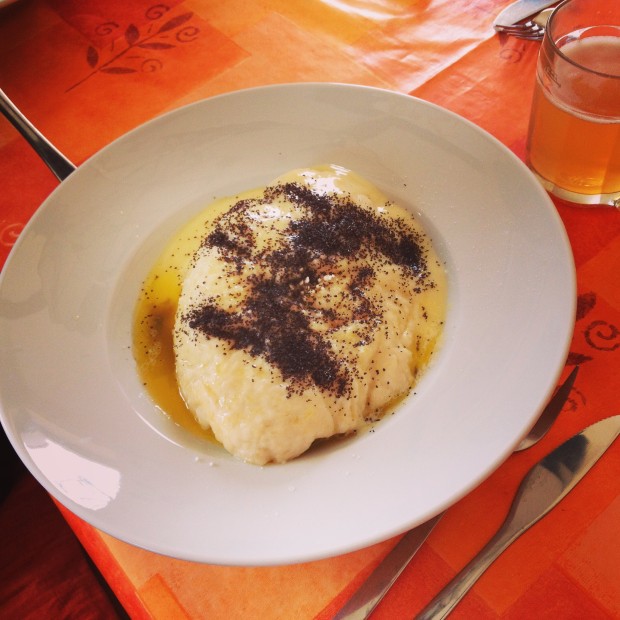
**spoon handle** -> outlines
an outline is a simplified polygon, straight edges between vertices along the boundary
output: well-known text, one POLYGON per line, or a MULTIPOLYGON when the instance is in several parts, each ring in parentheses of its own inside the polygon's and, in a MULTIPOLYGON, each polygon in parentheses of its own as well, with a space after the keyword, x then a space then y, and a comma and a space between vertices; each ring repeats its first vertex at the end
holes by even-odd
POLYGON ((22 135, 42 159, 58 179, 62 181, 76 169, 75 165, 54 147, 28 120, 5 94, 0 88, 0 111, 22 135))

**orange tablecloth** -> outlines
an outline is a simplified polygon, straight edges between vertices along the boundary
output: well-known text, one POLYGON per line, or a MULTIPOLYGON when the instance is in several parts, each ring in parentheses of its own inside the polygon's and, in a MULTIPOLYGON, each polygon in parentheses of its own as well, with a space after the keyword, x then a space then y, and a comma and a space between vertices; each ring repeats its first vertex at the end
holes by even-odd
MULTIPOLYGON (((418 96, 459 113, 490 132, 522 158, 538 44, 494 35, 491 20, 508 0, 168 0, 165 4, 152 0, 23 0, 0 10, 0 86, 61 151, 77 164, 129 129, 165 111, 211 95, 250 86, 297 81, 337 81, 378 86, 418 96)), ((377 619, 411 618, 483 544, 501 523, 520 479, 533 463, 567 437, 593 421, 619 412, 620 334, 620 213, 610 208, 581 209, 557 204, 573 248, 578 274, 579 309, 568 365, 582 364, 571 399, 550 434, 533 449, 510 457, 487 481, 451 508, 375 613, 377 619)), ((222 567, 189 563, 155 555, 111 538, 61 510, 132 618, 261 618, 328 620, 395 543, 395 539, 343 556, 301 565, 267 568, 222 567)), ((614 446, 580 486, 557 509, 520 539, 493 565, 454 612, 453 618, 620 618, 620 446, 614 446)), ((0 117, 0 255, 2 262, 28 219, 57 183, 53 176, 7 122, 0 117)))

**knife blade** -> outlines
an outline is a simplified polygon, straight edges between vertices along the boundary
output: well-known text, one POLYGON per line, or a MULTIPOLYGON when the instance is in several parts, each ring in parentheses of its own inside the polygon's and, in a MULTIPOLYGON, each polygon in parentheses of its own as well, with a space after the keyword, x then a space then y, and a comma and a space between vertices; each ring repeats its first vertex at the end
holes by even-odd
POLYGON ((552 510, 578 483, 620 435, 620 414, 602 420, 588 427, 562 444, 533 467, 524 478, 520 485, 507 517, 498 531, 484 547, 424 609, 416 616, 416 620, 440 620, 448 615, 495 559, 515 540, 552 510))
POLYGON ((500 28, 512 26, 518 22, 527 18, 552 5, 557 4, 559 0, 518 0, 511 4, 501 11, 494 21, 492 26, 497 30, 502 30, 500 28))

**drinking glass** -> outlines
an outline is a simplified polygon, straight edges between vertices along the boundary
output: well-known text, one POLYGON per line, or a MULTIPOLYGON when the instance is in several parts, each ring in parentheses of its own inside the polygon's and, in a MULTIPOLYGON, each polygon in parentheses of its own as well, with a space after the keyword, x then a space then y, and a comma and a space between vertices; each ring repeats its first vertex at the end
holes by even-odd
POLYGON ((538 60, 536 82, 527 143, 527 162, 548 192, 564 200, 581 205, 609 205, 620 207, 620 0, 566 0, 555 9, 548 21, 538 60))

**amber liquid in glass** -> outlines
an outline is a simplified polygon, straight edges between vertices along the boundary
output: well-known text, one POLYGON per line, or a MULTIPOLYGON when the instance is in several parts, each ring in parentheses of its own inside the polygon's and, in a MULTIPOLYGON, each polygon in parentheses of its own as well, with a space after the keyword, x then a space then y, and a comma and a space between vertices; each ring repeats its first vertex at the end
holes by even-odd
POLYGON ((614 83, 609 90, 597 88, 595 94, 577 74, 582 70, 576 67, 565 67, 561 74, 554 76, 564 97, 570 88, 570 101, 559 101, 549 89, 544 88, 539 77, 535 89, 528 141, 528 163, 541 179, 546 188, 551 191, 558 187, 566 193, 567 200, 574 195, 599 196, 620 194, 620 102, 617 98, 617 89, 620 82, 620 37, 596 36, 570 42, 560 49, 565 55, 580 64, 618 77, 609 79, 614 83))

